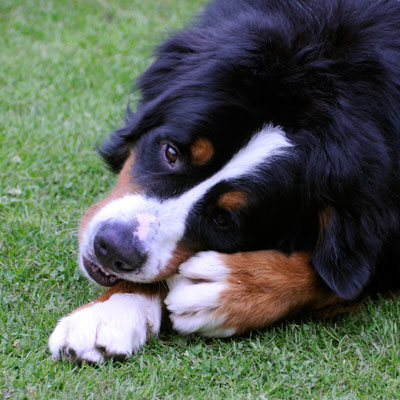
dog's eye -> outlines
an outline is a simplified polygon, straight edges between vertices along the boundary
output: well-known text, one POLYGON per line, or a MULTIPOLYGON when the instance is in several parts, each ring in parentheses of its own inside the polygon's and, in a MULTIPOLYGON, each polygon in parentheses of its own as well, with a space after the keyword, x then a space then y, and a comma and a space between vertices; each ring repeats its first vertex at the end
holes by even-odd
POLYGON ((166 144, 165 147, 165 156, 169 164, 172 166, 175 164, 178 158, 178 152, 174 147, 169 144, 166 144))
POLYGON ((220 213, 216 215, 215 215, 213 219, 213 223, 220 228, 225 228, 229 226, 230 222, 229 218, 226 214, 220 213))

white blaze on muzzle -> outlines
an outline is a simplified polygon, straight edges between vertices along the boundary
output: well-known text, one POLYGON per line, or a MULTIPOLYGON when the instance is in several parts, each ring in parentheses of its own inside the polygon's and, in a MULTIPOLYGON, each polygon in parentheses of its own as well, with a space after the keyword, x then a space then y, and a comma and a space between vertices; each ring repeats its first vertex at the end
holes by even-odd
POLYGON ((141 241, 145 241, 150 231, 150 225, 159 222, 158 218, 154 215, 147 213, 143 213, 141 214, 137 214, 136 218, 139 224, 136 230, 135 230, 133 234, 141 241))
POLYGON ((214 186, 220 182, 253 173, 261 166, 268 165, 269 159, 280 154, 284 154, 291 145, 281 128, 268 125, 252 136, 248 143, 240 150, 232 158, 224 167, 209 178, 192 188, 178 197, 162 200, 147 197, 142 194, 127 195, 109 203, 96 214, 84 232, 80 247, 81 257, 88 255, 93 258, 93 242, 97 232, 105 221, 119 221, 126 224, 132 224, 132 231, 133 237, 141 242, 147 254, 147 260, 139 272, 119 274, 124 279, 142 282, 149 282, 159 275, 168 264, 178 243, 182 238, 185 231, 187 218, 194 205, 214 186))

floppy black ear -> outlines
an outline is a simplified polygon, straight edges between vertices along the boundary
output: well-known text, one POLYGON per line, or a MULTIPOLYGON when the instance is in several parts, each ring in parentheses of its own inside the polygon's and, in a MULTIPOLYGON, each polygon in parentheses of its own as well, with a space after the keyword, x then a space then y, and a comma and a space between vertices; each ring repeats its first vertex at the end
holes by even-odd
POLYGON ((181 80, 183 75, 191 72, 197 61, 192 59, 191 54, 195 53, 193 47, 199 39, 196 36, 195 32, 191 30, 182 30, 175 33, 154 51, 153 55, 156 59, 139 78, 134 87, 142 93, 142 102, 152 101, 175 85, 181 80))
POLYGON ((359 212, 352 215, 347 211, 339 211, 330 206, 319 211, 320 229, 317 244, 312 256, 312 264, 321 277, 334 292, 344 299, 353 299, 360 295, 367 285, 373 273, 377 257, 382 244, 375 225, 368 215, 359 212))
POLYGON ((119 172, 128 156, 132 147, 142 134, 162 124, 165 109, 170 99, 174 97, 173 92, 182 85, 182 79, 175 78, 193 69, 187 65, 189 54, 193 52, 188 43, 194 42, 196 36, 190 31, 182 31, 175 34, 168 40, 158 47, 154 53, 156 59, 138 79, 135 88, 142 96, 137 108, 137 112, 133 113, 128 104, 126 113, 125 124, 122 128, 117 130, 108 137, 97 150, 113 172, 119 172))

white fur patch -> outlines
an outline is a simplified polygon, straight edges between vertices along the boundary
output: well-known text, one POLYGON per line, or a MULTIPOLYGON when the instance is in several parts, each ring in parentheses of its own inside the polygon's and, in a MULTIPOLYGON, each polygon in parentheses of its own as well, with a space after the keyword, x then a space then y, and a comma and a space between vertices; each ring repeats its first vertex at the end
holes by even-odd
POLYGON ((102 223, 109 220, 131 223, 133 227, 139 216, 139 229, 131 234, 138 236, 148 256, 146 262, 139 271, 119 274, 122 279, 140 282, 148 282, 153 280, 164 270, 172 256, 177 244, 184 234, 187 217, 194 205, 214 186, 219 182, 255 173, 260 166, 265 166, 275 156, 284 154, 291 145, 281 128, 270 125, 266 125, 260 132, 256 133, 242 149, 236 153, 228 163, 212 176, 189 190, 178 197, 161 201, 146 197, 141 194, 128 195, 110 202, 95 215, 83 234, 83 238, 80 249, 81 253, 80 260, 81 269, 85 270, 82 264, 82 254, 91 259, 95 259, 93 252, 93 241, 102 223))
POLYGON ((221 294, 228 286, 226 279, 229 274, 229 269, 223 262, 220 255, 215 252, 211 251, 209 252, 201 252, 184 263, 180 267, 180 274, 172 280, 169 281, 170 291, 165 301, 166 306, 171 313, 170 317, 175 329, 182 334, 197 333, 203 336, 214 337, 225 337, 233 335, 237 329, 233 328, 225 328, 226 316, 215 313, 221 305, 221 294))
POLYGON ((62 350, 69 359, 96 362, 102 362, 106 359, 114 356, 126 358, 141 348, 145 342, 149 334, 157 335, 160 329, 161 317, 161 303, 158 297, 150 298, 139 294, 117 293, 104 302, 94 303, 61 319, 54 330, 49 339, 49 347, 54 360, 60 359, 62 350))
POLYGON ((207 281, 222 282, 226 279, 229 274, 229 268, 224 263, 221 258, 220 253, 213 251, 204 251, 196 254, 180 266, 179 270, 180 274, 188 278, 207 281), (198 266, 201 265, 201 268, 198 266))
POLYGON ((158 222, 156 217, 155 216, 150 214, 145 213, 143 214, 138 214, 136 217, 139 224, 138 228, 137 229, 134 233, 138 238, 140 240, 145 240, 147 237, 150 231, 150 224, 158 222))

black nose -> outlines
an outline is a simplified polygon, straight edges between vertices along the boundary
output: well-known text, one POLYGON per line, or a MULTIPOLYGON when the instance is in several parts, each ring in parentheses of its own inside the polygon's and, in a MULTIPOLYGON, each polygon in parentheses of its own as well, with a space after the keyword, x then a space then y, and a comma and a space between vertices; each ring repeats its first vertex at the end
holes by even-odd
POLYGON ((139 269, 145 263, 147 256, 139 242, 133 234, 134 228, 123 223, 119 222, 105 222, 99 230, 94 239, 94 250, 97 258, 103 266, 115 272, 131 272, 139 269))

